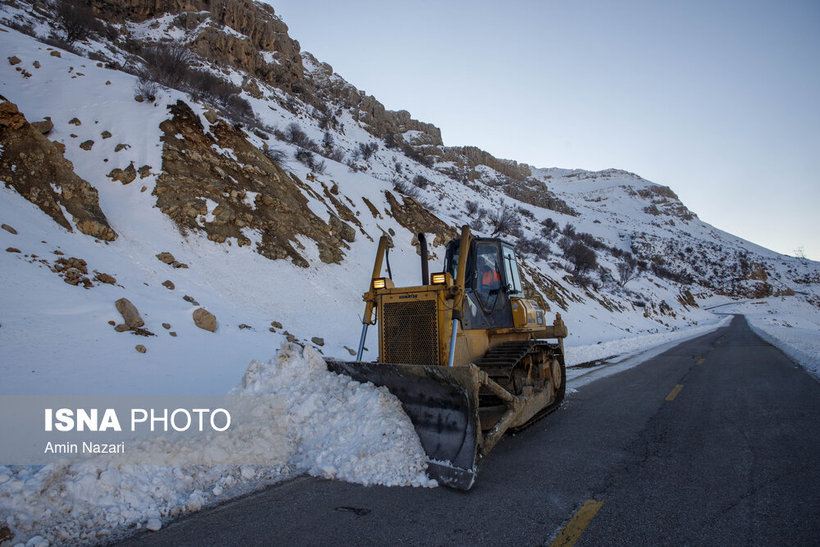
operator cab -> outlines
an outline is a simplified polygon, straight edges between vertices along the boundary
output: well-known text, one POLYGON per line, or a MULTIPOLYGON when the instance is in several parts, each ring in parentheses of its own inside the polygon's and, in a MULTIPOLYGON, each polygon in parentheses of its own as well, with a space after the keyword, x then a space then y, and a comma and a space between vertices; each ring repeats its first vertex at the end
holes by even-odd
MULTIPOLYGON (((523 298, 523 288, 514 249, 509 243, 495 238, 474 238, 471 243, 467 261, 465 287, 466 292, 463 319, 464 330, 473 329, 506 328, 513 327, 513 321, 510 298, 523 298)), ((456 279, 460 249, 460 240, 456 239, 448 243, 445 258, 445 270, 456 279)))

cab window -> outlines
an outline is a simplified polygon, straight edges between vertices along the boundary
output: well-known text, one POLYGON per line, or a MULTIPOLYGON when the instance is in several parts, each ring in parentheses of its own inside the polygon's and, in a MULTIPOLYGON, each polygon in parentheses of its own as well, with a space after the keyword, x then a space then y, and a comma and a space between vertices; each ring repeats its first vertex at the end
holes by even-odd
POLYGON ((521 281, 517 262, 514 251, 509 245, 502 245, 502 252, 504 275, 507 285, 507 292, 511 294, 523 293, 523 287, 521 281))
POLYGON ((502 277, 501 264, 497 244, 488 242, 479 242, 476 246, 476 291, 487 294, 496 293, 502 288, 502 277))

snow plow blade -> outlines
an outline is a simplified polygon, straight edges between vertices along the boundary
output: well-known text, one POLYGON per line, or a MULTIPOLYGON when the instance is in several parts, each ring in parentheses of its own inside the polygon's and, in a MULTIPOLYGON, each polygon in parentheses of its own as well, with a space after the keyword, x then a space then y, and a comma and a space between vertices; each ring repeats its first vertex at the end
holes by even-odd
POLYGON ((478 410, 479 371, 474 366, 446 367, 423 365, 375 363, 369 362, 346 362, 329 360, 328 368, 337 373, 346 375, 360 382, 370 382, 378 386, 384 386, 401 401, 404 410, 412 422, 428 458, 428 475, 443 484, 456 489, 467 490, 472 487, 477 473, 481 433, 478 410))

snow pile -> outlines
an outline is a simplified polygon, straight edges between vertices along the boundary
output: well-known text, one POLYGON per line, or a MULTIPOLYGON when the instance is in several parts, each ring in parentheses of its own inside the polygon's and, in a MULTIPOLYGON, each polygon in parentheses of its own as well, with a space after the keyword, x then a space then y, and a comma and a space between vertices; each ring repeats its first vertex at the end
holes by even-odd
POLYGON ((715 309, 716 312, 732 314, 743 314, 751 327, 759 336, 779 349, 814 375, 820 379, 820 302, 799 296, 744 301, 721 306, 715 309))
MULTIPOLYGON (((255 361, 250 364, 240 385, 232 390, 231 395, 278 395, 286 400, 287 445, 288 461, 280 465, 195 465, 177 466, 139 465, 100 460, 89 463, 37 466, 0 466, 0 515, 15 535, 14 541, 74 543, 97 542, 116 533, 141 528, 159 530, 163 521, 280 481, 294 474, 302 473, 366 484, 435 486, 436 482, 425 476, 426 458, 410 421, 402 411, 399 401, 386 390, 329 372, 324 362, 315 350, 285 343, 277 357, 265 363, 255 361)), ((240 451, 248 436, 243 433, 232 438, 240 451)), ((180 447, 157 440, 164 450, 175 451, 180 447)), ((281 452, 281 447, 271 447, 271 452, 281 452)))
POLYGON ((322 477, 366 484, 433 486, 437 484, 425 475, 426 457, 411 422, 402 410, 400 402, 385 388, 377 388, 371 384, 363 384, 348 377, 329 372, 324 361, 312 347, 284 343, 276 359, 263 363, 254 360, 248 368, 240 387, 233 389, 232 395, 268 394, 283 396, 287 400, 288 439, 293 448, 289 463, 296 471, 322 477))
POLYGON ((88 464, 0 467, 0 511, 6 524, 14 534, 14 541, 28 541, 27 545, 38 545, 42 541, 61 544, 96 543, 116 532, 129 529, 160 529, 162 520, 200 509, 207 503, 228 498, 223 493, 238 495, 263 482, 272 482, 280 474, 263 468, 231 466, 147 466, 99 462, 88 464))

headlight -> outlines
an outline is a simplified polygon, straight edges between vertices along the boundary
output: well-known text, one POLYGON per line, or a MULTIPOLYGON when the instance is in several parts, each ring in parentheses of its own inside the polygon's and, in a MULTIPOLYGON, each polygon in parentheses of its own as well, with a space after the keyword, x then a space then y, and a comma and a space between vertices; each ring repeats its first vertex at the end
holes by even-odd
POLYGON ((446 284, 446 274, 444 273, 434 273, 431 277, 431 282, 433 285, 446 284))
POLYGON ((386 287, 386 279, 384 278, 375 278, 372 283, 372 287, 374 290, 378 290, 383 289, 386 287))

